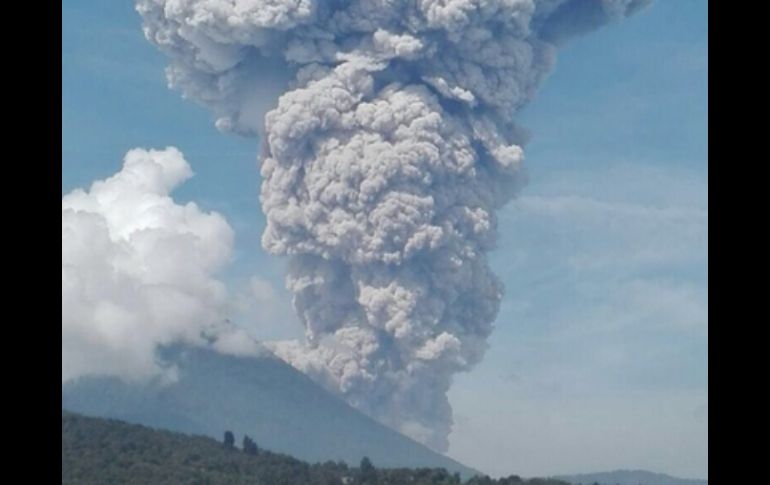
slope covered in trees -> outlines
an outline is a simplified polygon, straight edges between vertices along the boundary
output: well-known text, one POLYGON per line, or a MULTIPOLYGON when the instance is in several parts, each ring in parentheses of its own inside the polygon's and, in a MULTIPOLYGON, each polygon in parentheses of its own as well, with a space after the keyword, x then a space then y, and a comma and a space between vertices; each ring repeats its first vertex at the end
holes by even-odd
MULTIPOLYGON (((359 466, 353 467, 341 462, 309 464, 287 455, 266 451, 244 436, 243 443, 248 443, 246 451, 235 447, 229 438, 226 443, 207 437, 182 434, 109 419, 93 418, 62 411, 62 484, 97 484, 110 483, 133 484, 191 484, 312 485, 390 485, 401 484, 424 485, 509 485, 518 484, 541 485, 567 485, 561 481, 541 479, 524 480, 514 476, 496 480, 485 477, 475 477, 463 482, 457 474, 451 474, 443 469, 380 469, 368 459, 362 460, 359 466)), ((234 441, 239 442, 237 430, 234 441)))

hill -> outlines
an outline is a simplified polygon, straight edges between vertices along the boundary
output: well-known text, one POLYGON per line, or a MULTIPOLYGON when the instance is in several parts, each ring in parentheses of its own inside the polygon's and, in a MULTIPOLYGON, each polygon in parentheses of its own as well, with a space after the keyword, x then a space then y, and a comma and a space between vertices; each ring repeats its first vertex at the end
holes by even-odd
POLYGON ((316 384, 304 375, 274 356, 254 357, 236 357, 223 355, 207 349, 177 346, 163 349, 162 358, 178 366, 178 380, 171 384, 132 384, 113 378, 84 378, 62 386, 62 405, 64 409, 90 416, 112 418, 162 429, 209 436, 219 440, 225 430, 248 434, 261 446, 311 462, 323 462, 329 460, 357 463, 365 456, 382 467, 438 467, 469 477, 477 472, 408 438, 364 415, 316 384))
MULTIPOLYGON (((360 467, 349 467, 343 463, 308 464, 289 456, 260 449, 247 453, 208 437, 187 435, 113 420, 86 417, 62 411, 62 484, 166 484, 337 485, 377 485, 409 483, 415 485, 457 485, 461 483, 460 477, 439 469, 384 469, 362 462, 360 467)), ((566 485, 554 480, 522 480, 517 477, 495 480, 484 477, 475 477, 465 482, 466 485, 566 485)))
POLYGON ((573 485, 587 485, 596 483, 600 485, 707 485, 707 480, 693 479, 682 479, 663 474, 640 470, 616 470, 616 471, 565 476, 556 477, 573 485))

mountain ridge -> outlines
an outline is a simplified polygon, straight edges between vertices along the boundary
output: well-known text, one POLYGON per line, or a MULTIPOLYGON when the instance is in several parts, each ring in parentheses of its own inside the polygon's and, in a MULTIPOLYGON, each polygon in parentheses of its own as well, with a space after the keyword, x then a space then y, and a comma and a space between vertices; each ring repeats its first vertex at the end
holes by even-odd
POLYGON ((707 485, 708 481, 704 479, 688 479, 675 477, 665 474, 652 472, 644 470, 630 470, 621 469, 604 472, 564 475, 558 475, 553 478, 568 482, 573 485, 581 484, 586 485, 597 483, 600 485, 707 485))
POLYGON ((357 464, 365 455, 382 467, 439 467, 469 477, 479 472, 408 438, 364 415, 316 384, 311 379, 271 354, 253 357, 239 357, 221 354, 205 348, 176 345, 160 350, 162 360, 177 366, 178 380, 173 383, 128 383, 116 378, 102 377, 85 377, 62 385, 62 408, 88 416, 117 419, 146 426, 221 439, 225 429, 249 434, 259 444, 280 453, 287 453, 309 462, 336 460, 357 464))

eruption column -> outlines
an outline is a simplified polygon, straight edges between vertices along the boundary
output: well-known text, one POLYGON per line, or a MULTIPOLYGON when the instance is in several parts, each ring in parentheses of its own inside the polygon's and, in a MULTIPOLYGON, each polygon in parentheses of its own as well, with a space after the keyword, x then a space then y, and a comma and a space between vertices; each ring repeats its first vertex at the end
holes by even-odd
POLYGON ((369 415, 440 451, 446 450, 453 417, 446 394, 455 373, 469 370, 483 357, 503 293, 503 286, 490 270, 486 255, 496 244, 496 212, 523 186, 523 133, 511 121, 515 112, 529 100, 554 63, 556 47, 564 40, 636 11, 648 1, 620 0, 138 0, 137 8, 144 20, 146 36, 172 57, 167 73, 170 84, 213 110, 220 130, 262 136, 261 200, 268 223, 261 242, 266 251, 291 258, 287 280, 298 314, 306 329, 306 342, 273 342, 272 350, 369 415))

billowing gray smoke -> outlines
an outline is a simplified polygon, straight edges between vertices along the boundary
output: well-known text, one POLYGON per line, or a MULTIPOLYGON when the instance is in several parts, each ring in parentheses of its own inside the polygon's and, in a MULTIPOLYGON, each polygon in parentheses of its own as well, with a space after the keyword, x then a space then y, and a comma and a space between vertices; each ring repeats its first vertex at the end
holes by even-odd
POLYGON ((485 255, 496 242, 496 210, 512 198, 524 181, 522 170, 524 136, 512 123, 513 114, 529 100, 553 64, 558 43, 638 10, 648 0, 137 0, 147 37, 172 57, 167 73, 171 85, 214 111, 220 130, 263 137, 261 201, 268 221, 261 243, 271 253, 291 256, 287 283, 307 335, 306 343, 273 343, 276 353, 344 397, 362 411, 436 449, 445 451, 453 417, 446 395, 454 373, 468 370, 482 358, 504 289, 491 271, 485 255))

